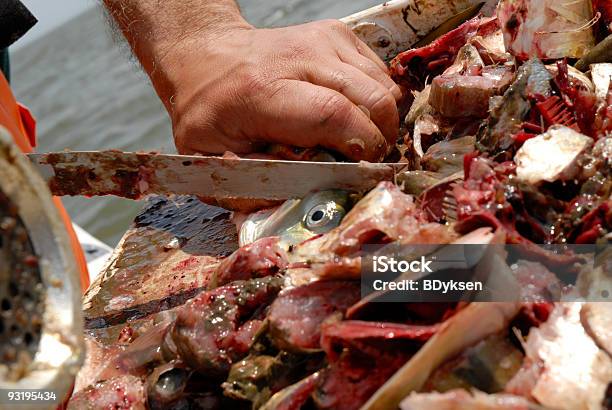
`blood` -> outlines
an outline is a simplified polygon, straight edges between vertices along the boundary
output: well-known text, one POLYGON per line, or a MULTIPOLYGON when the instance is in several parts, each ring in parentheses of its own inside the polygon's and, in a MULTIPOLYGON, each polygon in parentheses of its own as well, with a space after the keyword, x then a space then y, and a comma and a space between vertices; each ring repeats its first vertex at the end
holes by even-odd
POLYGON ((424 85, 423 82, 426 76, 433 76, 439 74, 451 65, 455 58, 460 48, 464 46, 469 38, 477 34, 481 21, 480 18, 476 17, 462 24, 462 25, 442 36, 427 46, 416 49, 412 49, 398 55, 390 64, 390 71, 395 81, 405 86, 409 89, 422 89, 424 85))

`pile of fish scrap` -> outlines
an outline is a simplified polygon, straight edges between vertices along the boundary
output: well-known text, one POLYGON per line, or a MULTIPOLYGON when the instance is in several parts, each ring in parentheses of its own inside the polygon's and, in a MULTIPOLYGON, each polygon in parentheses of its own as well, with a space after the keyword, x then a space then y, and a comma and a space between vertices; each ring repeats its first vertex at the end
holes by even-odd
POLYGON ((116 345, 90 355, 70 404, 70 408, 179 409, 517 409, 612 409, 612 303, 551 302, 550 292, 586 292, 610 285, 612 261, 607 247, 612 237, 612 67, 610 63, 612 10, 611 1, 505 0, 499 4, 496 17, 475 17, 422 48, 407 50, 390 62, 394 79, 406 90, 406 118, 397 152, 414 169, 398 177, 397 183, 384 182, 360 199, 342 192, 320 192, 250 216, 242 225, 240 250, 220 261, 206 291, 158 317, 146 332, 123 331, 116 345), (492 243, 521 245, 522 256, 510 266, 499 260, 493 268, 531 296, 528 302, 517 302, 377 303, 361 298, 360 275, 364 244, 409 244, 492 243), (597 244, 605 250, 601 262, 578 272, 565 284, 550 271, 559 266, 572 266, 577 254, 549 252, 536 244, 597 244))

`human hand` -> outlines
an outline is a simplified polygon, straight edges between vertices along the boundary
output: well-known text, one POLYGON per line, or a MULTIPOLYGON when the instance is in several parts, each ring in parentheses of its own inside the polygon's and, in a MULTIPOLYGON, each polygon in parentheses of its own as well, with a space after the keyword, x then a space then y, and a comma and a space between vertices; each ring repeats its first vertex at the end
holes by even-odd
POLYGON ((220 154, 226 151, 243 154, 261 151, 268 144, 276 143, 308 148, 318 146, 337 151, 354 160, 380 161, 398 137, 399 117, 396 103, 401 97, 401 91, 388 75, 386 65, 341 22, 332 20, 278 29, 255 29, 247 25, 235 26, 212 37, 192 35, 176 43, 149 74, 172 119, 175 141, 179 152, 187 154, 199 153, 220 154))

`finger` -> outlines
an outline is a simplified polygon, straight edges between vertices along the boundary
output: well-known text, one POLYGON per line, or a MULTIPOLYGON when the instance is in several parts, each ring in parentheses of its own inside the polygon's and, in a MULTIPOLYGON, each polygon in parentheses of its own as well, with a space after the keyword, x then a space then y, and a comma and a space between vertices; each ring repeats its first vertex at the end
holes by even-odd
POLYGON ((359 53, 373 62, 382 69, 388 73, 388 67, 380 57, 364 42, 355 35, 353 35, 353 41, 359 53))
POLYGON ((184 155, 211 154, 223 154, 227 152, 231 152, 237 154, 243 154, 258 151, 258 145, 254 142, 247 139, 229 138, 221 133, 213 132, 205 128, 198 128, 194 123, 194 127, 189 131, 175 131, 175 143, 178 153, 184 155))
POLYGON ((190 99, 185 101, 178 105, 177 113, 182 115, 172 115, 173 133, 177 150, 181 154, 189 155, 198 154, 222 154, 228 151, 237 154, 256 152, 262 148, 257 143, 247 138, 237 138, 248 121, 248 117, 244 115, 238 115, 235 109, 226 107, 233 107, 238 99, 234 97, 234 93, 228 92, 226 84, 217 84, 214 95, 221 96, 213 101, 197 93, 190 99))
POLYGON ((175 144, 179 153, 184 155, 205 154, 222 154, 228 151, 238 154, 254 152, 258 150, 258 144, 247 139, 233 138, 226 133, 209 124, 204 114, 198 111, 199 116, 191 118, 189 114, 182 117, 174 127, 174 132, 175 144))
POLYGON ((272 92, 268 95, 261 95, 253 106, 259 110, 256 116, 259 120, 258 127, 259 135, 267 142, 287 144, 307 148, 320 146, 334 150, 353 160, 381 161, 387 151, 387 143, 381 132, 360 109, 347 98, 338 92, 328 88, 297 80, 279 80, 271 85, 272 92))
POLYGON ((402 97, 402 93, 400 87, 392 80, 387 71, 376 64, 369 59, 358 53, 353 52, 349 50, 342 49, 338 51, 339 58, 345 63, 353 66, 360 70, 375 80, 379 82, 389 90, 390 90, 396 100, 399 101, 402 97))
POLYGON ((343 39, 347 41, 348 45, 355 48, 362 55, 370 60, 382 70, 387 72, 387 66, 369 46, 356 36, 350 27, 341 21, 330 21, 329 23, 332 31, 341 34, 336 38, 331 39, 337 43, 339 39, 343 39))
POLYGON ((310 66, 307 72, 307 80, 314 84, 335 90, 345 96, 358 107, 365 107, 375 125, 380 129, 389 144, 394 144, 398 136, 399 124, 399 115, 395 99, 391 92, 379 82, 373 79, 356 68, 347 64, 331 64, 327 66, 310 66))

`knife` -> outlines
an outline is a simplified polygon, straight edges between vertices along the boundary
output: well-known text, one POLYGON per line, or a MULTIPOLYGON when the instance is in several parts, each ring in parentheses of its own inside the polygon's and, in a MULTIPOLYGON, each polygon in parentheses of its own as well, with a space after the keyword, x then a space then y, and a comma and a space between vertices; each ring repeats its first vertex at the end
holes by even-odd
POLYGON ((383 180, 393 180, 394 176, 404 168, 406 164, 306 162, 275 160, 240 159, 212 157, 110 151, 73 152, 69 151, 39 154, 27 154, 32 163, 36 165, 53 194, 57 196, 98 196, 111 195, 138 200, 148 195, 192 195, 215 200, 237 199, 242 200, 261 200, 276 201, 302 197, 315 190, 338 189, 359 192, 367 191, 383 180))

